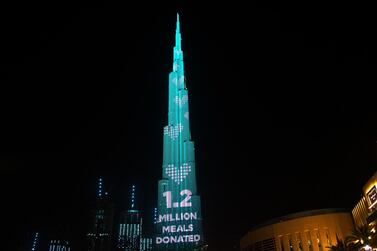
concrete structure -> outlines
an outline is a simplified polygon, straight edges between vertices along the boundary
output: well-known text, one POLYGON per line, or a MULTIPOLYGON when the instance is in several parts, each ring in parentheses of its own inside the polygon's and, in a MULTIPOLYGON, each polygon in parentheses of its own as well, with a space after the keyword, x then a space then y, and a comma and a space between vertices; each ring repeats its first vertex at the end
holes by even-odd
POLYGON ((352 214, 354 219, 355 225, 359 227, 367 225, 374 226, 377 224, 377 171, 366 183, 362 188, 363 196, 352 210, 352 214))
POLYGON ((241 240, 240 245, 241 251, 326 251, 330 245, 335 245, 337 236, 344 240, 346 236, 350 235, 354 226, 352 217, 348 210, 340 209, 323 209, 321 210, 306 211, 300 213, 292 214, 277 218, 257 226, 248 232, 241 240))

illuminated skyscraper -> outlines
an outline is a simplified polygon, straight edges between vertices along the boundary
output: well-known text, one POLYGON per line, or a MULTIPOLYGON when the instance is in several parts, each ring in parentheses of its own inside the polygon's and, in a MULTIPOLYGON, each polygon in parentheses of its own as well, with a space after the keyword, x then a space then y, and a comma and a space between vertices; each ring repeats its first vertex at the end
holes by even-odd
POLYGON ((114 206, 109 200, 107 192, 104 191, 104 187, 102 178, 100 178, 98 182, 98 188, 97 197, 96 208, 92 211, 90 224, 89 231, 87 235, 88 239, 88 251, 110 251, 112 247, 112 241, 114 210, 114 206))
POLYGON ((125 211, 121 217, 121 221, 119 225, 119 229, 118 240, 117 250, 134 251, 139 251, 141 242, 142 224, 142 219, 139 211, 136 207, 135 186, 133 185, 131 189, 131 208, 125 211))
POLYGON ((71 251, 71 249, 68 241, 62 240, 51 240, 49 244, 49 248, 48 251, 71 251))
POLYGON ((194 143, 191 139, 189 120, 189 105, 188 92, 186 85, 184 71, 183 53, 181 49, 181 39, 179 17, 177 13, 177 20, 175 38, 175 46, 173 50, 173 69, 169 76, 168 125, 164 127, 163 134, 163 153, 162 178, 158 184, 158 204, 155 242, 157 250, 192 250, 199 246, 203 243, 202 224, 200 197, 197 192, 194 147, 194 143))
POLYGON ((153 250, 153 239, 150 237, 143 237, 141 238, 140 251, 149 251, 153 250))

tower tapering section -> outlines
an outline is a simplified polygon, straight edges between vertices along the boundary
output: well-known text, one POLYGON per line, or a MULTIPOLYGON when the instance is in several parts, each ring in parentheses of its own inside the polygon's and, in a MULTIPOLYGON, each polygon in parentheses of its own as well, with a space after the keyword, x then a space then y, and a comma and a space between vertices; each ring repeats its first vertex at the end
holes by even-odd
POLYGON ((197 193, 194 143, 191 139, 189 119, 189 100, 185 80, 183 54, 181 46, 181 39, 179 15, 177 13, 177 20, 175 38, 175 45, 173 51, 173 69, 169 76, 168 125, 164 127, 163 134, 163 153, 162 178, 159 182, 158 187, 158 203, 156 229, 156 237, 155 242, 157 250, 192 250, 201 245, 203 241, 200 197, 197 193))

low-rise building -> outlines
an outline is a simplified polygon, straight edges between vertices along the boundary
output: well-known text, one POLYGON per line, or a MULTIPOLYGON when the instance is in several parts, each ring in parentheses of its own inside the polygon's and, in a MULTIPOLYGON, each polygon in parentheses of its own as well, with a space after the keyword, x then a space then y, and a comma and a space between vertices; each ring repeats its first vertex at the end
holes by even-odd
POLYGON ((241 251, 327 251, 331 245, 337 244, 337 238, 344 240, 346 236, 350 235, 354 227, 353 221, 350 211, 343 209, 322 209, 320 210, 307 211, 288 215, 268 221, 253 228, 241 239, 240 245, 241 251))

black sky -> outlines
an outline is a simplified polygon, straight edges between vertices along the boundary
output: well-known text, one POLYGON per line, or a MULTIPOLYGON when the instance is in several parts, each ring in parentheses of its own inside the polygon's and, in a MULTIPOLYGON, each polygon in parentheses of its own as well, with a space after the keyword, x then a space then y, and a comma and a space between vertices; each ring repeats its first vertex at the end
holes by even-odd
POLYGON ((5 246, 10 250, 21 243, 27 231, 69 232, 77 240, 83 239, 87 214, 95 191, 95 180, 102 175, 119 208, 126 208, 129 186, 134 183, 138 186, 142 210, 148 219, 156 200, 157 182, 161 175, 162 147, 162 127, 166 124, 168 75, 171 70, 176 12, 180 12, 186 75, 189 89, 192 136, 196 144, 198 183, 201 195, 207 241, 216 250, 232 250, 244 233, 254 225, 277 216, 304 210, 332 207, 351 208, 361 195, 361 187, 376 170, 377 117, 375 83, 377 55, 376 44, 376 16, 368 6, 331 6, 322 4, 258 6, 254 4, 218 3, 212 5, 179 0, 180 3, 97 5, 35 3, 4 5, 0 8, 1 38, 0 74, 1 136, 0 168, 3 218, 7 229, 5 246))

